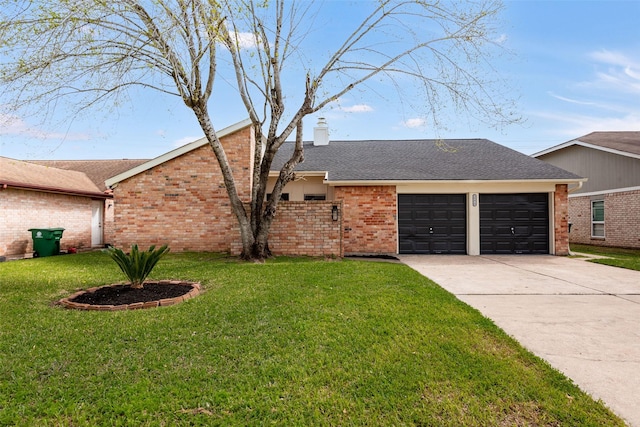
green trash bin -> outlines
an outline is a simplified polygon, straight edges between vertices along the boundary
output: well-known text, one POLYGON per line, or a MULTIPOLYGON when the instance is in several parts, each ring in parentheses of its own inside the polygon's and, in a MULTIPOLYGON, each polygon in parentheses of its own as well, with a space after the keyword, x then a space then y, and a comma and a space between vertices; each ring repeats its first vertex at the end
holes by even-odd
POLYGON ((32 234, 34 257, 45 257, 60 254, 60 240, 63 234, 64 228, 49 228, 45 229, 33 228, 29 230, 32 234))

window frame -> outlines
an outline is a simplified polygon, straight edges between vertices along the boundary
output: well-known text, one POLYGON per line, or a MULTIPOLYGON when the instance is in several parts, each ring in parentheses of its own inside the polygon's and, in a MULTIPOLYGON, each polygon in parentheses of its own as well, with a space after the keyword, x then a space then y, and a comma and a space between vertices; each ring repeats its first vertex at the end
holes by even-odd
POLYGON ((604 199, 595 199, 590 201, 591 213, 591 233, 591 238, 598 239, 605 239, 605 206, 604 199), (596 220, 596 204, 601 204, 602 216, 602 220, 596 220), (595 233, 596 226, 601 226, 602 231, 600 235, 595 233))

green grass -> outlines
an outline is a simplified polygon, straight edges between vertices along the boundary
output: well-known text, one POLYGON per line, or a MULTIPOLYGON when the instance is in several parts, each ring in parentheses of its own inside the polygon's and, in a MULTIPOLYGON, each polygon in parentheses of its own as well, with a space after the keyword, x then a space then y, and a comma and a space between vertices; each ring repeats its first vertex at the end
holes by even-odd
POLYGON ((325 261, 281 257, 263 264, 242 263, 213 254, 170 254, 161 261, 152 274, 153 279, 201 280, 206 291, 196 298, 174 306, 126 312, 92 312, 68 310, 51 304, 74 290, 122 281, 121 273, 105 253, 84 254, 0 263, 0 426, 105 426, 290 425, 496 426, 525 425, 550 426, 623 426, 622 421, 573 385, 571 381, 522 348, 488 320, 427 279, 402 264, 357 261, 325 261))
POLYGON ((571 244, 571 251, 603 256, 608 257, 603 259, 594 259, 589 261, 596 263, 636 270, 640 271, 640 249, 629 249, 615 248, 587 245, 571 244))

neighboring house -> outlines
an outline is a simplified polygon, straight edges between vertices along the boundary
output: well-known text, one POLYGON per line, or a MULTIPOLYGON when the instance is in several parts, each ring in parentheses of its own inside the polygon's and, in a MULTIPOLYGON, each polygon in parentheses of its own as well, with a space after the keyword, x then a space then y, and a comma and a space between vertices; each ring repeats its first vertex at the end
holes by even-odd
POLYGON ((640 131, 628 132, 594 132, 534 154, 536 158, 575 173, 588 179, 583 186, 569 192, 569 220, 571 224, 570 239, 571 243, 577 243, 617 247, 640 248, 640 131))
MULTIPOLYGON (((425 254, 549 254, 564 255, 568 253, 567 188, 584 180, 579 176, 486 140, 329 141, 326 124, 322 121, 314 130, 315 142, 305 144, 305 161, 297 167, 295 180, 287 185, 270 234, 270 248, 276 254, 335 255, 416 253, 425 254)), ((119 246, 167 244, 175 251, 227 251, 237 254, 241 248, 238 227, 230 206, 217 162, 206 140, 200 139, 107 180, 106 184, 115 191, 115 244, 119 246)), ((218 133, 232 167, 241 200, 249 201, 251 190, 254 133, 247 119, 218 133)), ((293 144, 285 143, 275 160, 271 176, 272 185, 293 144)))
MULTIPOLYGON (((59 169, 75 171, 84 173, 101 191, 110 191, 105 185, 105 180, 128 170, 148 161, 148 159, 115 159, 111 160, 35 160, 29 162, 41 165, 59 169)), ((103 233, 93 233, 92 246, 96 247, 111 243, 113 239, 113 229, 114 219, 113 200, 110 198, 104 200, 104 206, 99 210, 98 203, 94 203, 94 211, 92 217, 92 227, 95 229, 101 229, 103 233)))
POLYGON ((0 157, 0 257, 20 257, 32 252, 32 237, 29 228, 56 228, 61 227, 65 229, 60 243, 62 248, 90 248, 102 239, 102 230, 92 226, 92 218, 102 214, 104 201, 113 198, 97 186, 82 172, 64 170, 12 159, 0 157))

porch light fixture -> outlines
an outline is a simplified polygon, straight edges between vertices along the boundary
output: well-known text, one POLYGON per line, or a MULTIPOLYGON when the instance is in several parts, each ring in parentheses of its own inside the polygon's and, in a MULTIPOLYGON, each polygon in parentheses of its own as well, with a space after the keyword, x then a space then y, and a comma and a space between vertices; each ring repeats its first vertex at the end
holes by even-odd
POLYGON ((332 208, 332 220, 334 221, 338 221, 339 216, 338 215, 338 207, 337 205, 333 205, 332 208))

